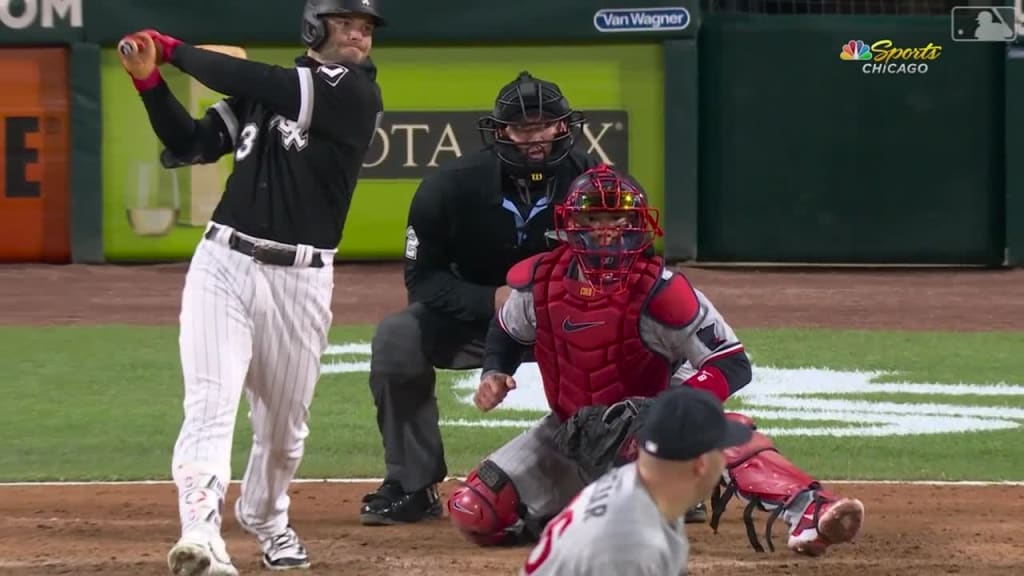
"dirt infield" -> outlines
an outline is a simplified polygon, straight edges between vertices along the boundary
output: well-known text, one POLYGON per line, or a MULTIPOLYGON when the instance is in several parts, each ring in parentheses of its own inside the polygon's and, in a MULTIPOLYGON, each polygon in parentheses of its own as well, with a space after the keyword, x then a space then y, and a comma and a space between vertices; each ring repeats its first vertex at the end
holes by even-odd
MULTIPOLYGON (((1024 487, 840 485, 837 491, 862 498, 868 509, 866 525, 858 544, 838 547, 821 559, 799 558, 785 551, 761 556, 749 549, 736 505, 726 514, 719 535, 704 526, 690 526, 692 575, 933 575, 938 574, 1007 575, 1024 573, 1024 487)), ((852 270, 686 270, 736 327, 834 327, 871 329, 1024 330, 1024 271, 852 270)), ((66 574, 153 575, 166 573, 164 555, 178 533, 174 487, 169 485, 95 486, 0 487, 0 574, 66 574)), ((480 550, 462 541, 444 520, 406 527, 368 528, 358 525, 358 501, 371 485, 314 483, 293 486, 293 521, 312 551, 315 574, 382 575, 513 574, 527 552, 523 549, 480 550)), ((176 322, 185 265, 116 267, 0 266, 0 324, 165 324, 176 322)), ((394 264, 340 266, 336 274, 335 324, 372 323, 405 305, 401 269, 394 264)), ((240 532, 229 509, 225 519, 225 536, 242 573, 258 572, 256 542, 240 532)), ((776 543, 784 543, 784 533, 776 527, 776 543)))

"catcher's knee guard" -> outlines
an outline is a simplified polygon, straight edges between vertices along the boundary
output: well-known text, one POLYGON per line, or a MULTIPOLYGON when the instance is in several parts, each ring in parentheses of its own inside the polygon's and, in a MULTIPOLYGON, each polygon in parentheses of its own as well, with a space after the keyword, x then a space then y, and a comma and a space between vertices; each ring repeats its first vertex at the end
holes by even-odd
POLYGON ((520 499, 516 489, 507 474, 493 462, 485 459, 449 497, 447 506, 451 521, 466 538, 482 546, 498 545, 507 542, 511 536, 508 530, 520 522, 520 499))
POLYGON ((743 517, 751 545, 757 552, 764 552, 753 524, 753 513, 756 508, 770 512, 765 535, 768 548, 773 552, 772 528, 776 519, 789 507, 805 509, 807 505, 828 501, 834 498, 815 480, 781 455, 768 437, 756 431, 756 426, 751 418, 737 413, 727 413, 726 418, 749 425, 755 431, 750 441, 742 445, 724 450, 727 462, 725 477, 712 496, 712 515, 710 526, 716 530, 729 499, 737 495, 747 502, 743 517))

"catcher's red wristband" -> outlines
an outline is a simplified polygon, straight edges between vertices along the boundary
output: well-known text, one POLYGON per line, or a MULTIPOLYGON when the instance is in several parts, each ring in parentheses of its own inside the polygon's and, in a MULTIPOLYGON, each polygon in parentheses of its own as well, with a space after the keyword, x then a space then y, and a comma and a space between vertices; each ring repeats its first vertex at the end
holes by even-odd
POLYGON ((160 84, 162 78, 158 68, 154 68, 153 72, 144 79, 138 79, 131 75, 131 77, 133 84, 138 92, 142 92, 150 90, 154 88, 160 84))
POLYGON ((728 381, 724 374, 717 368, 712 366, 701 369, 683 383, 695 389, 706 390, 714 395, 723 403, 726 401, 730 394, 728 381))

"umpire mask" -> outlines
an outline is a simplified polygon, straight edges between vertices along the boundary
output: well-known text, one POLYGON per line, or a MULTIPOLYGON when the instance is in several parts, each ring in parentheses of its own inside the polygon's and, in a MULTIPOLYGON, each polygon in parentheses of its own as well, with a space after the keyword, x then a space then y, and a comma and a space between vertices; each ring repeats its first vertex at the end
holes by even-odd
POLYGON ((573 110, 557 85, 534 77, 524 70, 515 80, 502 88, 497 97, 493 112, 479 120, 478 125, 484 144, 494 152, 513 176, 536 182, 541 181, 552 172, 553 168, 566 159, 579 137, 585 118, 581 112, 573 110))

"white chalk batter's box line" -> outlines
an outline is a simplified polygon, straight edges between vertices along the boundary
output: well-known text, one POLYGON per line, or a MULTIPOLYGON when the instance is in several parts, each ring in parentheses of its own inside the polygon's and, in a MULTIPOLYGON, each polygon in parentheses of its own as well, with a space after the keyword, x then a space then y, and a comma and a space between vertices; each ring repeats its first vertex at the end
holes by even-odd
MULTIPOLYGON (((926 481, 872 480, 820 480, 824 484, 890 485, 967 487, 971 486, 991 486, 1024 487, 1024 481, 926 481)), ((51 481, 41 482, 0 482, 0 488, 27 487, 102 486, 143 486, 147 485, 162 486, 172 486, 173 482, 169 480, 138 481, 78 481, 56 482, 51 481)), ((383 482, 383 478, 328 478, 324 479, 294 479, 291 484, 379 484, 383 482)), ((446 481, 464 480, 464 477, 448 477, 446 481)), ((234 485, 240 485, 238 480, 230 482, 234 485)))

